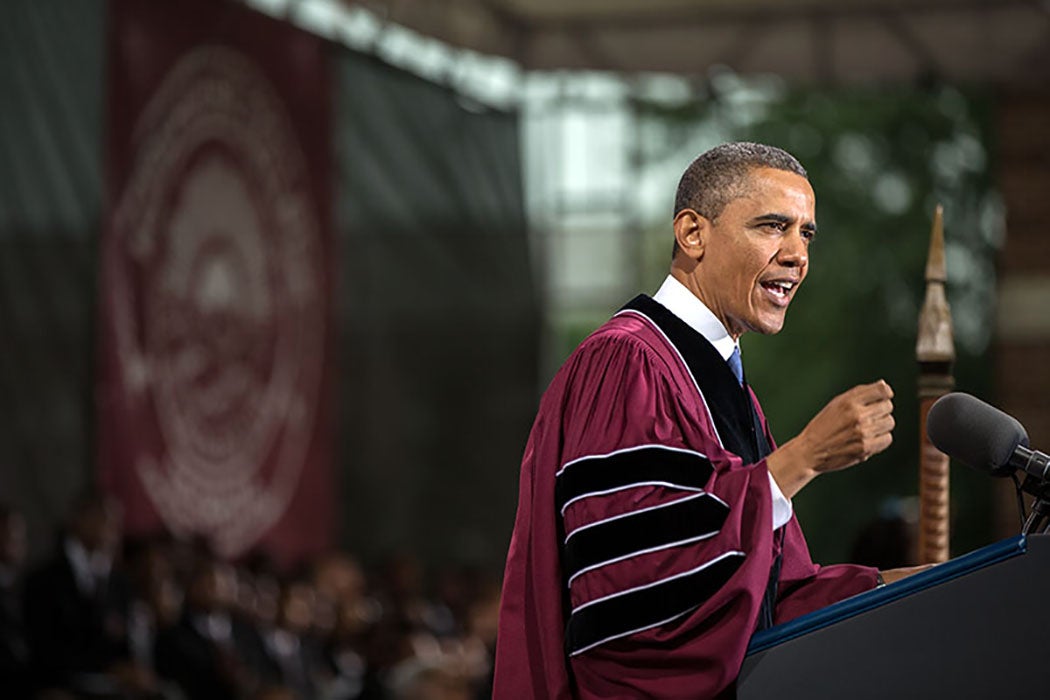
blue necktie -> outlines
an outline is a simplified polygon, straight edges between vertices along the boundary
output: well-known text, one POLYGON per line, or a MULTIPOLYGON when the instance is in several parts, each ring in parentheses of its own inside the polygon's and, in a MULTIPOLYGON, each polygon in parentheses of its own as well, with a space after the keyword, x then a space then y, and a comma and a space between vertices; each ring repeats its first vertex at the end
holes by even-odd
POLYGON ((735 347, 733 352, 727 360, 729 366, 740 385, 743 386, 743 373, 740 347, 735 347))

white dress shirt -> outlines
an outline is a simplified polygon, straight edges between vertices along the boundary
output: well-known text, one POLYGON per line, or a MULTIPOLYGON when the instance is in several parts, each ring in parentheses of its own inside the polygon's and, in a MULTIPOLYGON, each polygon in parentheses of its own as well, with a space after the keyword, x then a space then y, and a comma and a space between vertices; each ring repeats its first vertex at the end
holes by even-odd
POLYGON ((82 543, 73 538, 65 538, 64 543, 64 551, 72 569, 77 586, 82 595, 90 597, 95 594, 100 584, 104 584, 109 575, 111 564, 111 558, 103 552, 89 552, 82 543))
MULTIPOLYGON (((653 298, 709 341, 725 361, 739 346, 738 342, 731 337, 722 323, 708 307, 688 289, 672 276, 668 276, 653 298)), ((792 504, 783 494, 772 475, 768 473, 771 489, 774 531, 791 520, 792 504)))

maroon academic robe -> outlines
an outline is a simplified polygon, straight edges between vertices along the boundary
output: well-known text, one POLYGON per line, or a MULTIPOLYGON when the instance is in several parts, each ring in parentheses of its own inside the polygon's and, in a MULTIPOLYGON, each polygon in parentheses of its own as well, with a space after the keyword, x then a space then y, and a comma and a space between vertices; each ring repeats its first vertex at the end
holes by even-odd
POLYGON ((876 569, 847 565, 821 567, 813 563, 795 517, 774 533, 769 476, 764 458, 774 446, 751 389, 741 389, 725 361, 705 339, 651 298, 640 295, 581 344, 554 378, 543 399, 523 456, 517 516, 505 571, 496 656, 494 696, 497 700, 564 698, 729 698, 769 585, 772 565, 781 553, 773 621, 779 623, 876 586, 876 569))

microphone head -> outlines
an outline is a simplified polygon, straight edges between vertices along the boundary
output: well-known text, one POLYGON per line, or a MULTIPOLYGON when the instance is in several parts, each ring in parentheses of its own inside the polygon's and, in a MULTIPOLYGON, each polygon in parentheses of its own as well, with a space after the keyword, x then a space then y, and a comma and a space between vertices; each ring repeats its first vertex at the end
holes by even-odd
POLYGON ((1008 476, 1016 470, 1008 464, 1017 446, 1028 446, 1028 436, 1023 426, 1013 417, 973 396, 959 392, 946 394, 937 400, 929 410, 926 424, 928 437, 939 450, 977 470, 990 473, 994 476, 1008 476))

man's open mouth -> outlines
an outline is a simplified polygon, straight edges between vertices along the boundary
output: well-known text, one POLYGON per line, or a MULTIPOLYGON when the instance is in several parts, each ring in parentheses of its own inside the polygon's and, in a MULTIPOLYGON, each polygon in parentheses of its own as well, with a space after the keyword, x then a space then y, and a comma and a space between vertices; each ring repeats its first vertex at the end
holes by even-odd
POLYGON ((779 299, 787 300, 797 283, 793 281, 783 280, 773 280, 761 282, 761 286, 768 291, 775 297, 779 299))

